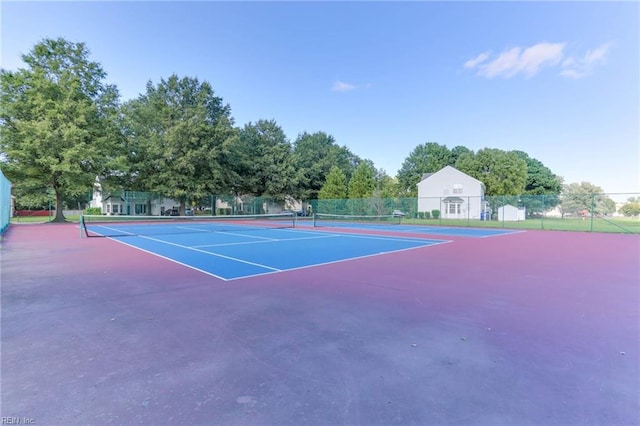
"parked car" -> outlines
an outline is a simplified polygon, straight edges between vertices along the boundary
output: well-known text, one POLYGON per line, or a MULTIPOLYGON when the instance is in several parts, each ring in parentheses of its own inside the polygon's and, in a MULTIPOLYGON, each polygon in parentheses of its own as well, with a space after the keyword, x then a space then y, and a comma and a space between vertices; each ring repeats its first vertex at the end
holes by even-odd
POLYGON ((165 210, 164 215, 167 216, 179 216, 179 211, 178 209, 172 208, 173 209, 169 209, 165 210))
POLYGON ((294 213, 296 213, 296 216, 303 217, 304 217, 308 215, 307 211, 300 209, 302 210, 298 210, 294 213))
POLYGON ((399 210, 393 210, 392 214, 394 218, 395 217, 405 217, 405 213, 399 210))

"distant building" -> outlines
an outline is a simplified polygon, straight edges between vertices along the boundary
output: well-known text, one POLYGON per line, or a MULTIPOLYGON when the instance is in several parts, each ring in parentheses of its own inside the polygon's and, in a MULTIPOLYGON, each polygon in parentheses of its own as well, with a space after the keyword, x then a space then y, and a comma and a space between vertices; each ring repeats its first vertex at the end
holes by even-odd
POLYGON ((485 191, 485 185, 480 181, 462 172, 451 166, 447 166, 436 172, 424 174, 421 180, 417 185, 418 189, 418 212, 431 212, 438 209, 442 218, 453 219, 486 219, 488 210, 484 199, 485 191))
POLYGON ((498 221, 522 221, 526 219, 526 211, 524 207, 516 207, 512 205, 506 205, 498 208, 498 221))

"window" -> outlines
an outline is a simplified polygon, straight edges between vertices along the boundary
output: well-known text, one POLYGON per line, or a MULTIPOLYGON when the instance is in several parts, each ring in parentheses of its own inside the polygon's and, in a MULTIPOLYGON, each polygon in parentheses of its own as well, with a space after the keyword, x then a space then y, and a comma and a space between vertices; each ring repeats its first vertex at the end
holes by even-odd
POLYGON ((454 184, 453 187, 453 194, 462 194, 463 192, 463 188, 462 184, 454 184))
POLYGON ((106 212, 109 213, 110 213, 110 210, 111 206, 112 205, 108 204, 106 206, 106 212))
POLYGON ((142 214, 146 214, 146 204, 135 204, 135 214, 138 215, 142 214))
POLYGON ((449 203, 448 206, 448 213, 451 214, 460 214, 461 210, 460 207, 461 207, 459 203, 449 203))
POLYGON ((112 209, 112 211, 114 214, 119 213, 119 205, 117 204, 113 204, 112 209))

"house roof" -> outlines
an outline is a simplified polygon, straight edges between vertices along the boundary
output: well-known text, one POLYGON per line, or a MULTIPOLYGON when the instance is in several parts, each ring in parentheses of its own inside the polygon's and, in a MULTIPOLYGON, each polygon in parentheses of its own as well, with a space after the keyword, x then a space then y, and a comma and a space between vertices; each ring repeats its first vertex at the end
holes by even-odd
POLYGON ((448 165, 434 173, 424 173, 419 183, 429 178, 434 175, 438 174, 448 169, 452 169, 457 172, 462 174, 465 175, 481 184, 484 188, 485 186, 483 182, 459 170, 451 166, 448 165))
POLYGON ((447 197, 442 200, 445 203, 461 203, 465 201, 462 198, 458 197, 447 197))
POLYGON ((421 178, 421 181, 426 179, 430 176, 434 174, 435 173, 424 173, 421 178))
POLYGON ((123 202, 125 201, 122 197, 115 195, 110 195, 108 196, 102 200, 105 201, 106 201, 112 198, 116 198, 123 202))

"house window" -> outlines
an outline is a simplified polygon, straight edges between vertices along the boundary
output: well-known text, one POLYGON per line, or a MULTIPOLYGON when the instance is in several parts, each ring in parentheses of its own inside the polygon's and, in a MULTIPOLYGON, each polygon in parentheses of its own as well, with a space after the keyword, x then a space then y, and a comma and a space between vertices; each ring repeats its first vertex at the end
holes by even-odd
POLYGON ((448 213, 451 214, 460 214, 461 210, 461 205, 458 203, 449 203, 448 206, 448 213))
POLYGON ((463 192, 463 188, 462 184, 454 184, 453 187, 453 194, 462 194, 463 192))
POLYGON ((112 205, 108 204, 106 206, 106 212, 109 213, 110 213, 110 210, 111 206, 112 205))
POLYGON ((146 204, 135 204, 135 214, 138 215, 142 214, 146 214, 146 204))
POLYGON ((112 212, 115 214, 119 213, 119 205, 117 204, 113 204, 112 208, 112 212))

